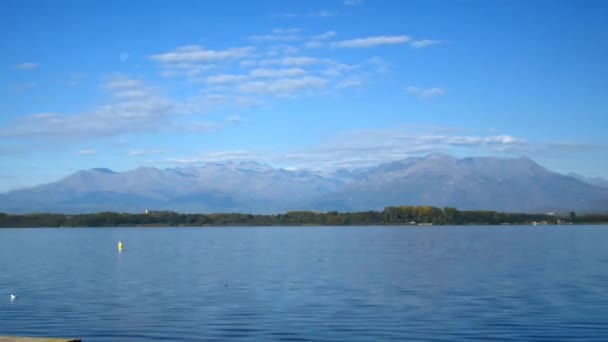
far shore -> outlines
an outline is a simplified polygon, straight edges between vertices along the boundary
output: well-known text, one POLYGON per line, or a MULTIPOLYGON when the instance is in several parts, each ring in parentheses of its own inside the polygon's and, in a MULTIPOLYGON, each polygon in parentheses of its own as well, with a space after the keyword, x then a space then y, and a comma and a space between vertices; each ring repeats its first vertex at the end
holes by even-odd
POLYGON ((268 226, 272 227, 305 226, 385 226, 408 227, 457 226, 479 226, 486 225, 499 226, 512 225, 516 226, 529 225, 539 226, 597 224, 608 224, 608 214, 592 214, 578 215, 574 212, 536 214, 530 213, 510 213, 481 210, 460 210, 453 208, 441 208, 426 206, 400 206, 396 207, 385 207, 382 211, 344 212, 333 211, 325 212, 303 211, 290 211, 279 214, 250 214, 234 213, 188 214, 169 211, 151 211, 147 210, 143 213, 128 213, 106 212, 73 215, 49 213, 15 214, 0 213, 0 228, 52 227, 253 227, 268 226))

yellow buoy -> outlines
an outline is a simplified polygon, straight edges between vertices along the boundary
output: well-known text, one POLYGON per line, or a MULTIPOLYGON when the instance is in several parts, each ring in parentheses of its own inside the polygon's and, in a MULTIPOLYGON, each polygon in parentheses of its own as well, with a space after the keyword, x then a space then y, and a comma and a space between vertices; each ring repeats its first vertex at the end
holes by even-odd
POLYGON ((117 247, 118 251, 122 251, 123 247, 123 245, 121 241, 119 241, 117 245, 117 247))

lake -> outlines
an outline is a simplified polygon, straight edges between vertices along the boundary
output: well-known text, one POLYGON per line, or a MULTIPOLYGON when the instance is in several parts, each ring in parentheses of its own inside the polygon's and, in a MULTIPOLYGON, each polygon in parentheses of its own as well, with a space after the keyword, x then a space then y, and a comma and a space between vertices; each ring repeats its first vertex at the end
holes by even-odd
POLYGON ((60 336, 81 337, 84 342, 105 341, 210 341, 214 340, 351 341, 397 340, 404 341, 606 341, 608 337, 608 226, 480 226, 474 227, 303 227, 179 228, 100 228, 0 229, 0 335, 60 336), (120 239, 125 245, 120 254, 115 246, 120 239), (9 300, 12 292, 20 296, 14 301, 9 300))

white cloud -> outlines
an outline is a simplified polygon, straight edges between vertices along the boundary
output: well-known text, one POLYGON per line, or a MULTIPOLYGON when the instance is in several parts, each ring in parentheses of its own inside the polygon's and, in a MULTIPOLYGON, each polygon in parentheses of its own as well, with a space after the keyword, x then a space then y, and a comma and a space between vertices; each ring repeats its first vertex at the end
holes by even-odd
POLYGON ((408 36, 404 35, 400 35, 396 36, 379 36, 346 40, 335 42, 332 46, 339 48, 367 48, 382 45, 390 45, 401 44, 409 42, 412 39, 408 36))
POLYGON ((101 88, 110 92, 110 100, 90 111, 76 114, 39 113, 21 117, 8 124, 5 128, 0 128, 0 137, 10 138, 25 137, 48 140, 49 135, 53 137, 53 141, 78 140, 90 140, 105 136, 113 136, 129 132, 146 131, 162 127, 174 112, 174 106, 172 102, 146 88, 142 81, 128 78, 124 76, 116 75, 107 79, 101 88), (116 95, 127 91, 142 91, 147 93, 137 97, 116 95))
POLYGON ((238 82, 247 79, 247 75, 233 74, 218 74, 220 75, 215 75, 207 77, 205 81, 210 84, 226 84, 238 82))
POLYGON ((129 155, 134 156, 154 155, 162 154, 166 153, 166 151, 161 149, 151 149, 147 150, 132 150, 128 152, 129 155))
POLYGON ((302 30, 298 28, 274 28, 270 34, 260 35, 253 35, 248 37, 249 40, 256 42, 286 42, 295 41, 301 39, 299 34, 302 30))
POLYGON ((437 40, 430 40, 426 39, 424 40, 420 40, 412 41, 410 45, 415 48, 423 48, 428 47, 434 45, 442 44, 444 42, 437 40))
POLYGON ((31 70, 39 67, 39 64, 37 63, 30 62, 26 62, 24 63, 18 64, 14 66, 15 69, 20 70, 31 70))
POLYGON ((97 151, 93 149, 84 149, 77 151, 77 154, 82 155, 93 155, 97 153, 97 151))
POLYGON ((159 75, 164 78, 171 78, 176 77, 180 74, 179 72, 175 70, 171 70, 167 69, 168 70, 164 70, 160 71, 159 75))
POLYGON ((218 64, 230 62, 232 60, 239 59, 252 54, 255 49, 251 47, 232 48, 223 50, 206 50, 197 45, 190 45, 177 48, 170 52, 149 56, 150 59, 157 62, 161 69, 159 73, 162 78, 171 78, 180 76, 196 80, 201 73, 218 68, 218 64))
POLYGON ((525 143, 525 140, 521 139, 515 138, 509 135, 497 135, 495 136, 487 136, 483 137, 471 136, 459 136, 449 137, 441 136, 437 137, 437 139, 448 145, 457 146, 464 146, 473 147, 487 145, 487 146, 496 145, 511 145, 516 144, 525 143))
POLYGON ((402 159, 412 156, 416 156, 434 153, 450 153, 458 149, 466 149, 470 152, 479 153, 503 153, 507 154, 527 148, 531 144, 524 139, 514 137, 509 135, 477 136, 458 135, 454 129, 452 134, 446 134, 446 130, 439 128, 409 127, 400 127, 396 129, 373 129, 342 132, 319 145, 297 150, 284 150, 280 152, 245 150, 206 152, 190 157, 172 158, 169 162, 179 164, 197 164, 214 161, 233 162, 252 160, 282 167, 319 169, 328 171, 343 168, 370 166, 402 159))
POLYGON ((300 68, 276 69, 258 68, 251 71, 250 74, 252 77, 259 78, 284 78, 289 77, 300 76, 306 74, 306 71, 300 68))
POLYGON ((329 67, 321 72, 323 74, 329 76, 339 76, 350 71, 360 68, 360 65, 338 64, 334 64, 329 67))
POLYGON ((307 42, 304 45, 305 48, 319 48, 323 46, 324 44, 323 42, 316 40, 311 40, 307 42))
POLYGON ((261 66, 279 65, 289 67, 304 67, 316 64, 326 64, 333 63, 333 61, 328 59, 323 59, 307 56, 288 56, 281 58, 275 58, 256 60, 244 60, 239 63, 240 67, 247 68, 261 66))
POLYGON ((243 68, 255 67, 258 63, 257 61, 253 60, 242 60, 244 61, 240 61, 239 66, 243 68))
POLYGON ((508 144, 523 142, 523 140, 515 138, 511 136, 507 135, 499 135, 495 136, 487 137, 486 140, 487 143, 508 144))
POLYGON ((122 90, 117 92, 113 94, 114 97, 118 99, 127 99, 144 98, 148 96, 150 94, 146 91, 141 89, 129 89, 125 90, 122 90))
POLYGON ((304 44, 304 47, 309 48, 319 48, 326 44, 321 41, 326 40, 336 36, 336 32, 334 31, 328 31, 326 32, 318 35, 312 36, 310 40, 304 44))
POLYGON ((438 134, 438 130, 427 130, 420 128, 403 128, 397 129, 385 129, 350 131, 339 135, 320 146, 292 154, 292 159, 301 166, 311 166, 317 163, 324 163, 326 167, 333 168, 372 165, 405 158, 409 156, 441 152, 451 152, 458 148, 468 148, 472 151, 489 152, 496 152, 505 146, 520 147, 529 143, 524 140, 507 135, 489 136, 467 136, 438 134), (420 133, 408 133, 408 131, 415 131, 420 133))
POLYGON ((311 37, 316 40, 323 40, 331 38, 337 35, 335 31, 327 31, 327 32, 311 37))
POLYGON ((258 65, 276 65, 295 66, 299 67, 322 63, 327 63, 329 60, 324 60, 317 58, 305 56, 295 56, 293 57, 287 57, 280 59, 269 59, 260 61, 258 65))
POLYGON ((319 90, 325 87, 326 80, 322 78, 309 76, 310 77, 292 78, 285 78, 276 80, 260 81, 249 82, 242 84, 237 87, 237 90, 243 93, 260 94, 268 94, 280 97, 294 95, 295 92, 304 91, 312 91, 319 90))
POLYGON ((181 158, 171 158, 166 161, 174 164, 197 164, 209 162, 215 162, 238 161, 245 161, 252 160, 252 155, 250 151, 244 150, 229 150, 227 151, 215 151, 202 153, 197 156, 193 157, 181 158))
POLYGON ((350 77, 342 80, 338 82, 335 86, 335 88, 349 88, 361 86, 363 83, 362 78, 354 76, 356 77, 350 77))
POLYGON ((413 86, 409 86, 405 88, 406 92, 421 99, 428 99, 441 95, 443 95, 446 91, 445 89, 437 87, 427 88, 421 88, 413 86))
POLYGON ((184 101, 176 105, 175 112, 184 115, 197 114, 204 114, 220 107, 229 105, 230 103, 235 101, 232 96, 215 93, 202 93, 188 98, 184 101))
MULTIPOLYGON (((222 100, 221 106, 230 106, 237 103, 258 104, 268 102, 268 95, 279 97, 306 95, 317 93, 322 89, 344 88, 351 87, 360 82, 349 73, 354 68, 336 60, 319 56, 310 56, 298 54, 298 48, 289 44, 263 44, 255 48, 247 48, 243 51, 231 49, 217 50, 205 50, 197 45, 182 46, 167 53, 150 56, 151 59, 159 62, 161 76, 166 77, 185 76, 190 80, 192 85, 204 84, 201 93, 218 92, 233 100, 222 100), (240 51, 235 55, 230 54, 230 58, 224 61, 214 61, 213 65, 208 60, 221 56, 227 58, 226 52, 240 51), (214 75, 206 72, 203 78, 199 73, 209 70, 212 65, 215 70, 214 75), (329 83, 328 76, 340 76, 340 80, 331 80, 330 87, 326 87, 329 83), (240 74, 234 70, 236 64, 246 71, 240 74)), ((176 104, 178 113, 203 113, 220 106, 216 101, 208 102, 199 95, 176 104)), ((301 28, 274 28, 270 32, 271 37, 253 37, 259 40, 274 40, 291 39, 290 36, 303 36, 301 28)), ((313 35, 308 35, 308 39, 326 43, 336 36, 336 31, 329 30, 313 35)), ((113 89, 119 85, 112 85, 113 89)))
POLYGON ((246 57, 253 53, 254 49, 253 47, 245 47, 231 48, 223 50, 207 50, 198 45, 189 45, 176 48, 174 51, 152 55, 149 58, 155 61, 166 64, 193 63, 210 62, 241 58, 246 57))

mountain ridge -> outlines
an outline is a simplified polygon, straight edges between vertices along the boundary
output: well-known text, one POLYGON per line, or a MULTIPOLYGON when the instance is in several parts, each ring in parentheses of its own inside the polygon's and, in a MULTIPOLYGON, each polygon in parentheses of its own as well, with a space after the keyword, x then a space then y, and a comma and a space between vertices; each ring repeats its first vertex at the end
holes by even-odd
POLYGON ((604 212, 608 211, 608 188, 595 186, 575 177, 550 171, 527 157, 510 158, 478 157, 459 158, 443 154, 433 154, 425 157, 414 157, 362 168, 344 169, 324 173, 306 169, 292 170, 277 168, 258 162, 209 163, 198 167, 181 167, 160 169, 151 167, 141 167, 123 172, 116 172, 106 168, 97 168, 77 171, 54 182, 0 194, 0 212, 20 213, 41 212, 81 213, 107 210, 129 212, 142 212, 147 209, 187 212, 224 212, 277 213, 290 210, 347 211, 379 210, 386 206, 403 205, 426 205, 473 210, 491 210, 511 212, 604 212))

